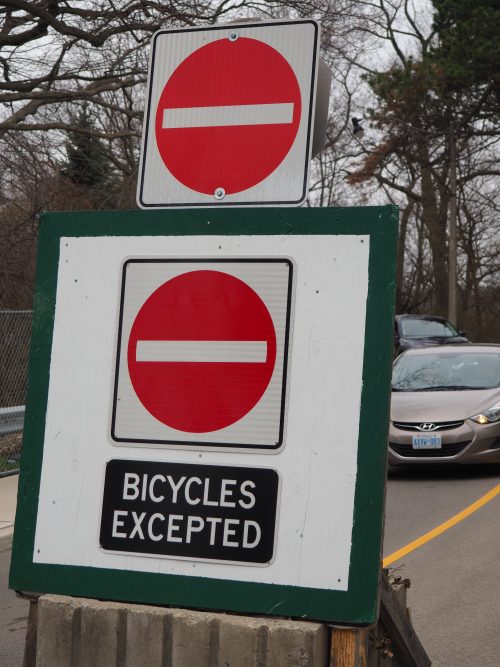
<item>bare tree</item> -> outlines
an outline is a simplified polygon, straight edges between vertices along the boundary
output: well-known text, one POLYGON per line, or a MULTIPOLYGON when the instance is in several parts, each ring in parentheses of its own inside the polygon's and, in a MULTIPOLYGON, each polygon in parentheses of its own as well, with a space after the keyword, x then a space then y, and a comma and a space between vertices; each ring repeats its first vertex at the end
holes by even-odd
MULTIPOLYGON (((30 290, 33 279, 33 250, 35 245, 38 215, 41 211, 53 209, 135 207, 135 192, 149 49, 152 34, 160 29, 182 26, 207 25, 244 17, 279 18, 311 16, 320 20, 325 28, 324 41, 327 47, 335 40, 335 55, 347 39, 349 22, 353 20, 354 0, 341 0, 335 5, 325 0, 309 1, 207 0, 166 2, 154 0, 84 0, 8 0, 0 5, 0 168, 3 175, 0 216, 0 238, 4 299, 15 300, 13 292, 24 281, 30 290), (98 142, 118 179, 112 193, 86 186, 85 179, 72 179, 67 164, 67 142, 85 143, 85 136, 89 142, 98 142), (79 121, 84 108, 88 110, 92 123, 86 124, 79 121)), ((323 162, 323 182, 329 182, 336 161, 323 162)))
MULTIPOLYGON (((424 301, 437 313, 446 314, 448 295, 448 242, 447 231, 450 207, 454 189, 451 178, 456 171, 459 227, 464 219, 464 211, 471 203, 470 192, 486 192, 490 178, 498 178, 498 117, 494 110, 495 87, 488 78, 455 78, 451 61, 444 59, 444 46, 450 34, 439 33, 427 17, 420 16, 412 0, 400 0, 396 3, 381 0, 379 12, 373 15, 371 32, 387 43, 387 57, 382 67, 364 66, 365 76, 375 94, 374 107, 365 114, 372 125, 372 133, 363 146, 364 154, 348 178, 352 184, 374 180, 383 188, 390 190, 403 205, 404 212, 410 204, 413 212, 409 219, 402 218, 402 231, 407 233, 408 223, 417 224, 421 220, 425 237, 423 248, 429 251, 431 263, 432 299, 424 301)), ((459 283, 464 286, 463 259, 461 255, 459 263, 459 283)), ((463 252, 464 232, 459 228, 459 250, 463 252)), ((412 248, 406 243, 406 261, 411 260, 412 248)), ((418 234, 418 245, 423 238, 418 234)))

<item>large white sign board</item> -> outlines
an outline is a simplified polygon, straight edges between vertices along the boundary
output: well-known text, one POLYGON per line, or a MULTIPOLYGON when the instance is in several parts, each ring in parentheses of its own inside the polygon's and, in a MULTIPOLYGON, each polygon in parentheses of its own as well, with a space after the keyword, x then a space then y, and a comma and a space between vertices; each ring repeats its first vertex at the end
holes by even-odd
MULTIPOLYGON (((200 254, 224 258, 269 256, 270 243, 277 258, 292 257, 297 267, 296 299, 290 365, 291 369, 286 444, 280 454, 163 450, 112 444, 109 427, 121 283, 123 260, 131 256, 158 257, 162 249, 157 238, 61 238, 61 243, 42 480, 35 548, 35 562, 114 568, 123 567, 123 557, 101 551, 98 538, 106 462, 114 458, 262 467, 276 469, 282 478, 277 549, 273 563, 258 572, 259 582, 345 590, 348 579, 356 470, 369 248, 368 238, 321 236, 309 237, 175 237, 164 240, 164 256, 195 257, 200 254), (54 532, 50 526, 75 524, 75 537, 69 541, 66 531, 54 532), (330 290, 326 285, 352 285, 351 289, 330 290), (330 525, 328 533, 319 527, 330 525), (67 472, 60 475, 61 464, 67 472)), ((197 563, 197 576, 255 581, 257 576, 254 567, 197 563)), ((134 569, 192 575, 192 562, 134 556, 134 569)))
POLYGON ((362 210, 356 217, 347 210, 281 209, 239 211, 237 222, 232 211, 193 211, 51 214, 42 225, 26 423, 11 584, 18 589, 253 613, 264 613, 367 624, 375 621, 381 543, 388 408, 391 350, 394 254, 398 216, 388 207, 362 210))

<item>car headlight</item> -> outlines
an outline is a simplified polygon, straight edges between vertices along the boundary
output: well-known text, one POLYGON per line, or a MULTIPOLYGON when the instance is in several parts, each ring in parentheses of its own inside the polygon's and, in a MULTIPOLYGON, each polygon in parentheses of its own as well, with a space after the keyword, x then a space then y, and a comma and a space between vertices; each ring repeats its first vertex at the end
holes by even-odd
POLYGON ((500 403, 497 403, 481 413, 475 415, 470 418, 477 423, 482 424, 494 423, 500 420, 500 403))

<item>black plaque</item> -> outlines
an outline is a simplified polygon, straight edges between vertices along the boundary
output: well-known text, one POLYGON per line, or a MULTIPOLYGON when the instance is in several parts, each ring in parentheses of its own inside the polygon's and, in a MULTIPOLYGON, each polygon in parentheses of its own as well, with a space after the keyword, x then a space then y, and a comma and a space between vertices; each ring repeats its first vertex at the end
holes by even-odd
POLYGON ((273 559, 279 484, 279 474, 273 469, 143 461, 115 459, 108 462, 106 467, 100 535, 100 544, 103 549, 117 552, 147 554, 167 557, 266 564, 273 559))

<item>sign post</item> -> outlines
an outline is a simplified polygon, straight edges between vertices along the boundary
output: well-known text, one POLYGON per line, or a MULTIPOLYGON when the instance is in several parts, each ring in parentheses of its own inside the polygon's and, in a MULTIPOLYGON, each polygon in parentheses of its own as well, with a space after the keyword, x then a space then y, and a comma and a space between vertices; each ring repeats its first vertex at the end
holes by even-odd
POLYGON ((361 626, 373 623, 377 617, 390 378, 397 212, 392 206, 351 209, 262 209, 257 217, 251 209, 226 210, 98 212, 46 214, 41 224, 28 397, 10 585, 15 589, 135 602, 313 619, 361 626))

